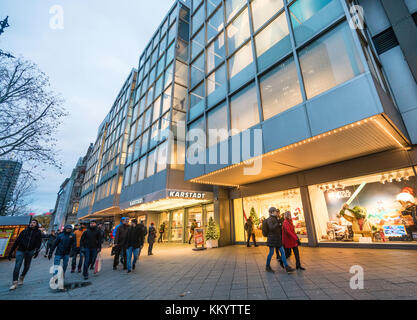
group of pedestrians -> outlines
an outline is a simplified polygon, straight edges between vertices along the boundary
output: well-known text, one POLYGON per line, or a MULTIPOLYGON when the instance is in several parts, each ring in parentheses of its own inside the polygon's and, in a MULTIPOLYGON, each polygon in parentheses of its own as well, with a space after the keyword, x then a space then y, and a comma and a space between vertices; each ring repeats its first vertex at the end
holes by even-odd
MULTIPOLYGON (((272 257, 276 251, 277 260, 278 260, 281 267, 285 269, 287 273, 291 273, 295 271, 288 263, 287 260, 293 251, 296 261, 296 270, 306 270, 301 264, 298 246, 300 245, 300 241, 296 233, 292 220, 291 213, 288 211, 284 213, 283 220, 280 215, 280 210, 272 206, 269 210, 269 217, 262 222, 262 235, 267 238, 267 246, 269 247, 269 251, 266 262, 266 271, 271 272, 275 272, 270 266, 272 257)), ((250 239, 251 237, 256 247, 256 243, 255 232, 252 217, 249 217, 245 225, 245 229, 247 233, 247 246, 250 247, 250 239)))
POLYGON ((114 244, 112 250, 112 255, 114 253, 113 270, 117 270, 120 261, 123 266, 123 270, 127 270, 127 274, 136 269, 136 264, 140 256, 143 247, 145 243, 145 236, 148 235, 147 240, 149 244, 148 249, 148 255, 153 255, 152 251, 156 236, 156 229, 154 224, 152 221, 148 231, 142 220, 138 223, 137 219, 132 219, 129 226, 129 219, 123 216, 119 225, 116 226, 113 232, 114 236, 114 244))

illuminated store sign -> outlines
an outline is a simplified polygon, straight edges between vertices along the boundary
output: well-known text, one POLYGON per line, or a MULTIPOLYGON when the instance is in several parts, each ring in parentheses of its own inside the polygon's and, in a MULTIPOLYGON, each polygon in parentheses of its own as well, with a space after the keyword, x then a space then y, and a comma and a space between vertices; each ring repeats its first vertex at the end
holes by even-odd
POLYGON ((198 199, 205 199, 206 194, 201 192, 193 192, 175 191, 169 191, 169 197, 175 198, 179 198, 198 199))
POLYGON ((143 203, 144 199, 142 198, 138 198, 140 199, 136 199, 129 202, 130 206, 132 206, 143 203))

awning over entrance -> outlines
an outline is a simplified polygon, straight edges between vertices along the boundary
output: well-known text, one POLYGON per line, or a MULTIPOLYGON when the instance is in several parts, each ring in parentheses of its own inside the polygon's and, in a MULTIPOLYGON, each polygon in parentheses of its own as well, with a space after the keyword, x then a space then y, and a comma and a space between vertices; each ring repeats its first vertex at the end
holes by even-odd
POLYGON ((180 190, 170 189, 166 189, 150 194, 146 195, 143 197, 131 200, 131 201, 120 204, 120 208, 125 212, 134 211, 163 211, 168 209, 172 209, 210 202, 213 200, 213 193, 204 191, 180 190))
POLYGON ((291 173, 325 165, 374 153, 397 148, 405 148, 409 143, 389 121, 382 115, 377 115, 345 126, 298 142, 251 159, 247 161, 232 165, 191 180, 190 182, 222 185, 237 186, 291 173), (254 166, 253 160, 261 160, 260 171, 252 170, 254 174, 248 174, 243 170, 254 166))

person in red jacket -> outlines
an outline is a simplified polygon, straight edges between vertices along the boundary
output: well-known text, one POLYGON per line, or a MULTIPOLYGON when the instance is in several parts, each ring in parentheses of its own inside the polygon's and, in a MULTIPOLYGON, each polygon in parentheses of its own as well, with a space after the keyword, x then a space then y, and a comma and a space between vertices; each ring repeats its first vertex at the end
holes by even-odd
POLYGON ((295 258, 296 258, 296 269, 305 270, 301 265, 298 247, 300 245, 300 241, 297 236, 295 232, 294 226, 292 221, 291 212, 287 211, 284 215, 285 219, 283 223, 282 239, 283 245, 284 247, 290 251, 293 250, 295 258))

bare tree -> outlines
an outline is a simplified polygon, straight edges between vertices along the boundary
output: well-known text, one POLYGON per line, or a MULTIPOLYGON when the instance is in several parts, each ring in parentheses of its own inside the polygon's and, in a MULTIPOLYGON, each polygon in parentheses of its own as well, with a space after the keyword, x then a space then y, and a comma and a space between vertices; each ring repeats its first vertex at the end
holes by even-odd
POLYGON ((36 187, 34 182, 35 180, 32 175, 30 170, 22 170, 20 174, 13 192, 11 200, 7 203, 4 211, 6 215, 13 216, 27 215, 31 211, 29 206, 33 201, 32 197, 35 191, 36 187))
POLYGON ((62 164, 58 159, 58 153, 56 149, 56 131, 66 113, 63 107, 63 99, 51 90, 48 78, 35 64, 22 58, 14 59, 0 56, 0 158, 6 158, 37 165, 50 165, 60 168, 62 164))

